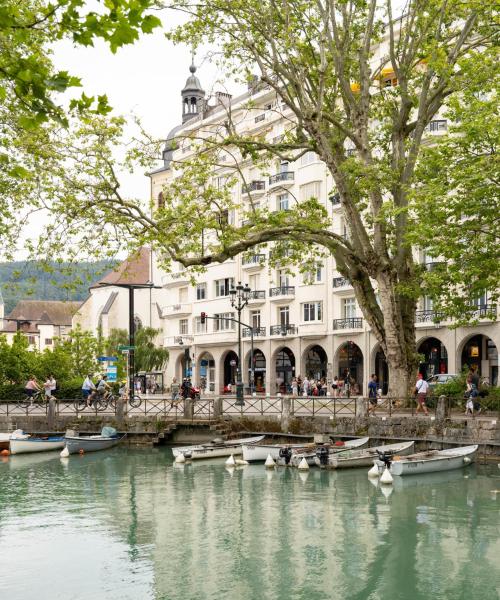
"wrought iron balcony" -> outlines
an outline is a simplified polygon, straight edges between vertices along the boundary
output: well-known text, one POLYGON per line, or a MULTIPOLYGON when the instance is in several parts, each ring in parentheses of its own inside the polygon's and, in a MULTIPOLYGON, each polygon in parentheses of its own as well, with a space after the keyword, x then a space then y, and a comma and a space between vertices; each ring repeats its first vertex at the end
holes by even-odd
POLYGON ((242 260, 242 266, 247 267, 257 266, 261 266, 265 262, 266 256, 265 254, 253 254, 249 255, 243 255, 242 260))
POLYGON ((363 324, 363 318, 346 318, 342 319, 333 319, 333 330, 344 329, 358 329, 362 328, 363 324))
POLYGON ((497 309, 496 305, 489 304, 485 305, 477 306, 473 313, 471 314, 472 318, 487 318, 496 317, 497 313, 497 309))
POLYGON ((265 185, 265 181, 261 180, 256 180, 247 184, 243 184, 242 188, 242 192, 243 194, 255 192, 261 192, 265 191, 266 186, 265 185))
POLYGON ((285 172, 281 172, 276 174, 269 177, 269 185, 274 185, 280 183, 289 182, 293 182, 294 180, 294 172, 290 172, 289 171, 285 172))
POLYGON ((264 301, 266 297, 266 294, 264 290, 254 290, 250 292, 249 297, 249 301, 264 301))
POLYGON ((415 323, 426 323, 430 322, 439 323, 442 319, 442 315, 434 310, 418 310, 415 314, 415 323))
POLYGON ((333 288, 338 288, 347 286, 351 286, 350 282, 347 278, 343 277, 335 277, 337 278, 333 278, 333 288))
POLYGON ((270 327, 270 335, 282 335, 284 336, 288 334, 296 334, 297 332, 297 327, 294 325, 290 324, 286 325, 280 325, 274 325, 270 327))
POLYGON ((280 287, 270 288, 269 293, 270 297, 285 296, 291 296, 295 295, 295 287, 293 286, 282 286, 280 287))
POLYGON ((243 328, 242 331, 242 337, 251 337, 251 332, 253 329, 253 336, 256 337, 261 336, 259 337, 264 337, 266 334, 266 328, 264 327, 259 327, 257 328, 243 328))

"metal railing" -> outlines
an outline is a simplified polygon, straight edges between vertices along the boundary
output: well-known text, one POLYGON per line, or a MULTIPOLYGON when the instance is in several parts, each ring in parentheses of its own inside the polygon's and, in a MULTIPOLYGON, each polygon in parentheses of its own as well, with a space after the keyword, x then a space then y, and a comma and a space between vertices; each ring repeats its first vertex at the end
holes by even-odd
POLYGON ((283 325, 279 324, 281 325, 274 325, 270 327, 270 335, 287 335, 288 333, 292 334, 296 334, 298 330, 296 326, 292 324, 283 325))
POLYGON ((347 318, 343 319, 333 319, 333 330, 340 329, 358 329, 363 327, 363 318, 347 318))
POLYGON ((438 323, 444 318, 441 314, 433 310, 418 310, 415 314, 415 323, 422 323, 433 322, 438 323))
POLYGON ((334 278, 333 279, 333 288, 338 288, 348 286, 352 285, 348 278, 342 277, 336 277, 334 278))
POLYGON ((285 295, 295 295, 295 287, 293 286, 282 286, 280 287, 270 288, 269 293, 270 297, 273 297, 285 295))
POLYGON ((266 328, 264 327, 255 327, 253 328, 243 328, 242 331, 242 337, 251 337, 251 334, 253 330, 253 336, 255 337, 259 336, 262 337, 266 335, 266 328))
POLYGON ((249 300, 265 300, 266 294, 265 290, 254 290, 250 292, 249 296, 249 300))
POLYGON ((266 256, 265 254, 253 254, 249 255, 243 255, 242 260, 242 264, 243 266, 248 265, 261 265, 265 262, 266 256))
POLYGON ((247 184, 243 184, 242 187, 242 193, 250 193, 256 191, 264 191, 266 186, 265 185, 265 181, 261 180, 257 180, 251 182, 247 184))
POLYGON ((282 182, 289 181, 293 181, 294 179, 294 172, 290 172, 289 171, 285 172, 281 172, 276 174, 269 177, 269 185, 271 185, 282 182))

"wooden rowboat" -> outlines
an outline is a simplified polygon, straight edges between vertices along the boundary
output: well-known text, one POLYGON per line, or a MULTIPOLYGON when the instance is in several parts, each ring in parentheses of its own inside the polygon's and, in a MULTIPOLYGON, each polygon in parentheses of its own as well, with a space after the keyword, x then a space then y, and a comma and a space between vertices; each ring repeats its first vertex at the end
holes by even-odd
POLYGON ((242 445, 255 444, 263 440, 265 436, 261 435, 256 437, 227 440, 215 440, 209 443, 194 446, 174 447, 172 451, 175 458, 182 454, 188 459, 194 460, 203 459, 216 458, 242 454, 242 445))
POLYGON ((388 455, 393 456, 397 455, 402 456, 409 455, 414 449, 414 441, 409 442, 397 443, 368 448, 357 450, 352 450, 328 456, 328 465, 322 465, 319 458, 316 455, 315 463, 322 468, 333 469, 361 467, 370 466, 373 464, 373 460, 378 458, 378 451, 388 455))
MULTIPOLYGON (((401 476, 452 470, 464 467, 474 462, 476 453, 478 449, 478 445, 471 445, 462 447, 446 449, 447 450, 433 450, 426 452, 422 452, 407 456, 400 460, 393 460, 390 469, 391 474, 401 476)), ((377 465, 381 461, 376 461, 377 465)))

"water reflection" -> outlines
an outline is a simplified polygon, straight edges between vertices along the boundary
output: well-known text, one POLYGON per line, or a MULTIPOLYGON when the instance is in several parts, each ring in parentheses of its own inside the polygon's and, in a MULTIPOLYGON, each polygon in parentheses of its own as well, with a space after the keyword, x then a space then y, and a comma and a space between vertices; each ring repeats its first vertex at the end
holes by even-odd
POLYGON ((496 598, 495 581, 500 575, 498 562, 500 521, 497 501, 492 498, 491 489, 500 489, 500 472, 473 468, 441 474, 396 478, 393 487, 384 488, 368 478, 364 469, 329 473, 315 468, 303 474, 294 469, 267 470, 260 464, 227 470, 221 461, 175 465, 166 451, 116 449, 110 452, 75 456, 62 463, 57 455, 19 456, 0 464, 0 549, 10 548, 0 562, 0 581, 8 599, 30 597, 30 590, 37 589, 37 598, 153 598, 158 600, 229 599, 260 599, 413 598, 496 598))

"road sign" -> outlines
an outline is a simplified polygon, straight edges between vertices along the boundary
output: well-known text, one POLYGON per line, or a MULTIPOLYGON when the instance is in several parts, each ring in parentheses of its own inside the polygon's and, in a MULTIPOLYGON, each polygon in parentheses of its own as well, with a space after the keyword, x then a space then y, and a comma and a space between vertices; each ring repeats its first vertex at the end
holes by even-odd
POLYGON ((107 375, 108 381, 117 381, 117 367, 115 366, 108 366, 107 369, 107 375))
POLYGON ((117 357, 111 356, 99 356, 97 359, 98 361, 103 362, 115 362, 119 359, 117 357))
POLYGON ((135 350, 136 348, 136 346, 124 345, 119 345, 118 348, 118 350, 123 351, 128 350, 126 351, 135 350))

